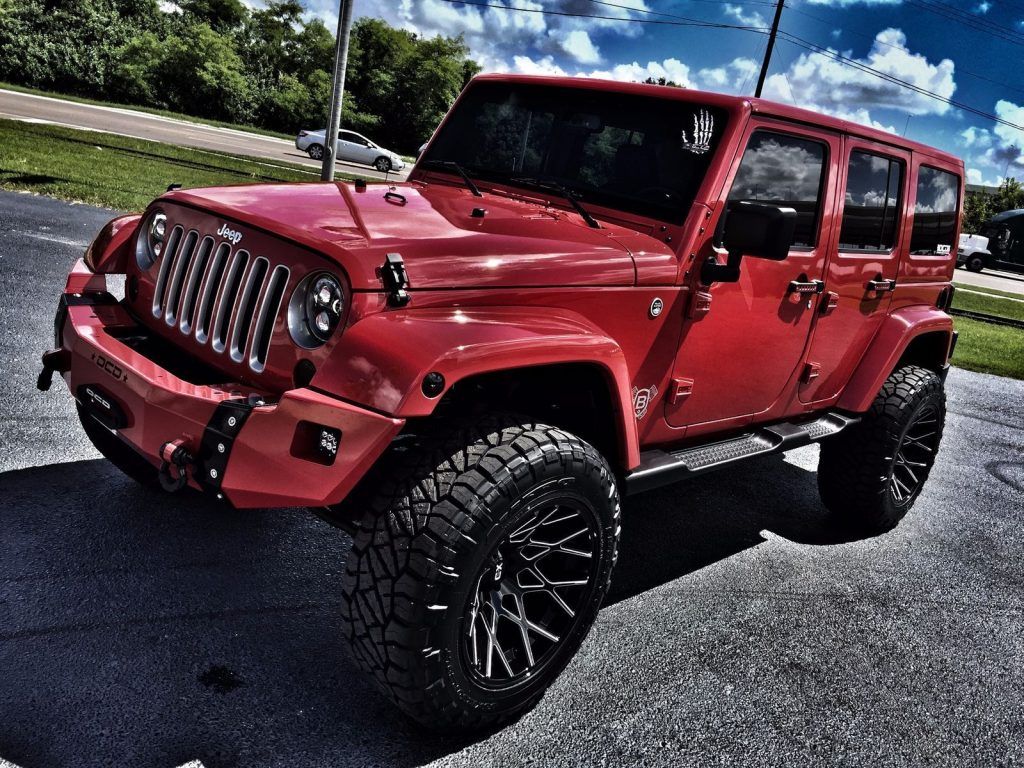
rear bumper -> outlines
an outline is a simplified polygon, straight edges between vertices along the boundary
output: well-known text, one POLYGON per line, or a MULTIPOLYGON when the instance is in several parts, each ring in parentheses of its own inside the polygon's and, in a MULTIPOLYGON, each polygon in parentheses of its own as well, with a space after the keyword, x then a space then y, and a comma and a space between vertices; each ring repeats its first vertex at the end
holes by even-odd
POLYGON ((156 466, 160 466, 162 445, 180 439, 194 461, 189 468, 189 486, 222 496, 237 507, 319 506, 339 503, 389 445, 404 423, 307 388, 297 388, 275 396, 238 383, 194 384, 151 360, 140 340, 146 332, 125 309, 103 293, 106 282, 79 262, 69 277, 57 318, 57 335, 61 373, 78 403, 115 427, 116 435, 156 466), (337 449, 333 456, 319 446, 325 430, 336 437, 337 449), (97 413, 98 403, 110 406, 110 413, 97 413))

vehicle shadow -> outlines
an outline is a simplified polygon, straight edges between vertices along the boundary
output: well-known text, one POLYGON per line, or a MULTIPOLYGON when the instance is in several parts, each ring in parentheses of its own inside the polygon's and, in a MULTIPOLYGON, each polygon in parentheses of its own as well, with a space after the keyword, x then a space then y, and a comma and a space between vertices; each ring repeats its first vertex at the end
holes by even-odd
MULTIPOLYGON (((460 750, 472 742, 424 732, 401 717, 347 661, 345 643, 338 630, 339 590, 349 537, 300 510, 234 511, 194 494, 168 496, 139 488, 98 459, 0 474, 0 607, 0 756, 19 765, 66 766, 112 764, 176 766, 199 759, 206 768, 241 765, 417 765, 460 750)), ((848 540, 830 527, 817 499, 815 475, 774 457, 695 481, 628 499, 624 505, 622 546, 609 603, 617 603, 764 542, 764 529, 796 541, 823 544, 848 540)))

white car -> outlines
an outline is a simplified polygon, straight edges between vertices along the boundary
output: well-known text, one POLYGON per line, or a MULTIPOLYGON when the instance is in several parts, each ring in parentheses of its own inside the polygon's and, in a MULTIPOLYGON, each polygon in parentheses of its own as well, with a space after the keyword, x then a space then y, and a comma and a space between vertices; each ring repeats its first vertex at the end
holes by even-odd
MULTIPOLYGON (((404 160, 396 153, 381 147, 367 137, 349 130, 339 130, 336 148, 336 160, 370 165, 381 172, 402 170, 405 166, 404 160)), ((307 153, 313 160, 322 160, 325 144, 325 129, 314 131, 300 131, 295 142, 296 148, 307 153)))

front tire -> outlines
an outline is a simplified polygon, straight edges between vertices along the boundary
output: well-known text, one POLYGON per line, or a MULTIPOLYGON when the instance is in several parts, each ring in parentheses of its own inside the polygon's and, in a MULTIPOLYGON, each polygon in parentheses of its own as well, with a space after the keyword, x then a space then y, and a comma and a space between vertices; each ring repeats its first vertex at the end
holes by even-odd
POLYGON ((965 266, 968 271, 975 272, 981 272, 985 265, 984 259, 981 256, 973 255, 965 261, 965 266))
POLYGON ((596 449, 565 431, 513 417, 492 417, 481 422, 450 425, 398 444, 352 498, 361 510, 343 581, 343 620, 356 662, 402 710, 425 726, 447 730, 490 727, 521 714, 534 705, 580 647, 607 591, 618 547, 619 500, 613 472, 596 449))
POLYGON ((860 422, 822 444, 818 472, 819 492, 827 508, 846 525, 866 534, 882 533, 895 527, 916 501, 934 464, 943 432, 946 409, 942 379, 933 371, 916 366, 905 366, 892 373, 860 422))
POLYGON ((324 155, 324 147, 319 144, 312 144, 307 149, 307 153, 312 160, 322 160, 324 155))
POLYGON ((376 170, 382 173, 389 172, 392 168, 392 164, 390 159, 385 157, 379 157, 374 161, 373 165, 376 170))

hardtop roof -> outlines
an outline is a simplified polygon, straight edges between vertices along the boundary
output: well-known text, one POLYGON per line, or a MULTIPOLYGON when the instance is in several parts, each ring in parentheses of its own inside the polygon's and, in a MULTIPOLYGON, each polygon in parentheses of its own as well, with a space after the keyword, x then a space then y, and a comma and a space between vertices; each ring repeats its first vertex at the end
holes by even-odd
POLYGON ((723 108, 734 113, 750 112, 827 129, 904 149, 961 167, 964 162, 954 154, 872 127, 766 99, 722 94, 694 89, 641 83, 631 83, 593 78, 505 74, 477 75, 473 80, 499 81, 607 91, 706 104, 723 108))

